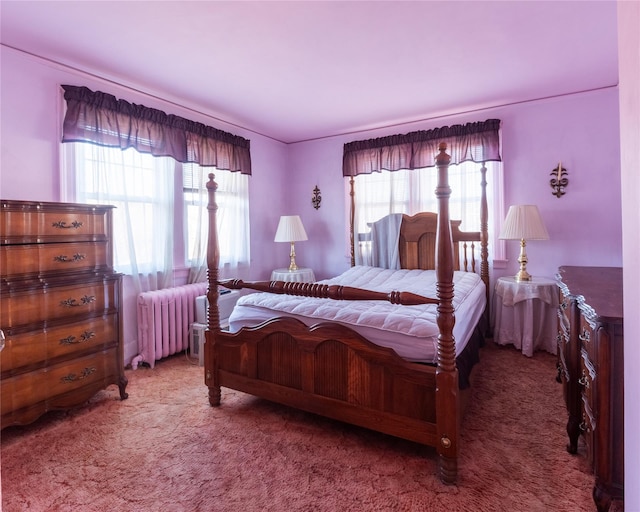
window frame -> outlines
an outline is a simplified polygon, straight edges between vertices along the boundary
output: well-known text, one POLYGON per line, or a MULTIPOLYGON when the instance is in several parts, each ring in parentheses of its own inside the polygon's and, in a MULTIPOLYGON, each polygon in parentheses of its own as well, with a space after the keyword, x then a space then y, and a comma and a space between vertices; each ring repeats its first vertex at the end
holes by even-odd
MULTIPOLYGON (((365 226, 389 214, 398 213, 413 215, 422 211, 438 211, 438 203, 435 193, 437 174, 435 167, 426 167, 421 169, 375 172, 368 174, 360 174, 354 177, 355 207, 354 244, 366 243, 369 231, 365 226), (401 185, 407 190, 406 197, 401 203, 381 200, 376 213, 369 213, 371 218, 362 218, 362 210, 368 206, 362 206, 362 186, 374 187, 378 185, 387 188, 391 195, 398 184, 389 185, 389 179, 398 182, 404 179, 401 185), (427 176, 431 176, 431 179, 423 180, 427 176), (422 180, 426 182, 416 187, 422 180), (369 182, 365 186, 363 182, 369 182)), ((465 193, 472 191, 475 197, 474 202, 477 208, 473 208, 472 222, 460 212, 462 199, 455 196, 460 190, 459 184, 450 182, 452 193, 450 200, 450 219, 461 220, 460 230, 473 232, 480 231, 481 171, 483 165, 486 169, 487 188, 489 245, 489 258, 493 263, 505 260, 505 243, 498 238, 500 221, 504 216, 504 176, 502 162, 493 162, 479 163, 467 161, 457 165, 449 165, 450 179, 453 173, 460 175, 465 172, 472 171, 466 180, 465 193)), ((476 249, 478 257, 480 252, 480 245, 476 249)), ((366 197, 363 201, 370 202, 366 197)), ((469 211, 468 205, 465 209, 469 211)))

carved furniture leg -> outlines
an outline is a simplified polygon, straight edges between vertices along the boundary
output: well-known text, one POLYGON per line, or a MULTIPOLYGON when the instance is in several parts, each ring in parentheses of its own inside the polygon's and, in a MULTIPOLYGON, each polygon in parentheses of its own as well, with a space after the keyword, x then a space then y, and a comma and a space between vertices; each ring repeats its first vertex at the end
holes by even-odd
POLYGON ((121 400, 127 399, 128 398, 128 394, 125 390, 129 380, 124 377, 122 377, 119 381, 118 386, 121 400))
POLYGON ((221 402, 221 390, 220 386, 210 386, 209 389, 209 402, 211 406, 219 406, 221 402))
POLYGON ((593 498, 598 512, 608 512, 612 501, 610 494, 605 491, 600 487, 596 484, 593 489, 593 498))
POLYGON ((577 449, 578 441, 580 433, 580 421, 576 418, 570 416, 568 420, 566 428, 569 439, 569 443, 567 445, 567 451, 572 454, 577 454, 577 449))

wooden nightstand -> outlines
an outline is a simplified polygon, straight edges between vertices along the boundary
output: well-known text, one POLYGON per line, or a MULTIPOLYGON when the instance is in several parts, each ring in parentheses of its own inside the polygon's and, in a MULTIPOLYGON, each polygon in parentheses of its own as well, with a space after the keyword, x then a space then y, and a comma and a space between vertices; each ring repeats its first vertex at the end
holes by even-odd
POLYGON ((273 270, 271 276, 271 281, 303 282, 315 282, 315 278, 313 270, 309 268, 298 268, 297 270, 291 271, 286 268, 282 268, 273 270))
POLYGON ((558 296, 556 281, 547 278, 533 277, 531 281, 516 281, 514 277, 501 277, 496 281, 494 297, 494 341, 500 345, 512 344, 530 358, 534 351, 542 349, 553 354, 557 353, 557 318, 558 296))

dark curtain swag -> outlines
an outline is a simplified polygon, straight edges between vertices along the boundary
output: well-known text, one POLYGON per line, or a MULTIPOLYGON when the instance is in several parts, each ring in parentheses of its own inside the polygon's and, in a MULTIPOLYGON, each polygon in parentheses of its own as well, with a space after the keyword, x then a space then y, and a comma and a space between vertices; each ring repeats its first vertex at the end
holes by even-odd
POLYGON ((201 166, 240 172, 247 175, 251 175, 250 141, 242 137, 174 115, 169 115, 159 110, 128 102, 105 93, 92 91, 85 87, 63 85, 67 109, 64 121, 62 142, 87 142, 102 146, 126 149, 132 147, 142 153, 149 153, 155 156, 169 156, 182 163, 196 163, 201 166))
POLYGON ((395 135, 373 139, 352 142, 344 144, 343 165, 343 176, 349 177, 383 170, 392 171, 403 169, 417 169, 435 166, 435 155, 439 154, 438 147, 441 142, 447 143, 447 152, 451 157, 451 164, 456 165, 465 161, 481 162, 494 161, 501 161, 499 139, 500 119, 490 119, 485 121, 432 129, 427 131, 417 131, 402 135, 395 135))

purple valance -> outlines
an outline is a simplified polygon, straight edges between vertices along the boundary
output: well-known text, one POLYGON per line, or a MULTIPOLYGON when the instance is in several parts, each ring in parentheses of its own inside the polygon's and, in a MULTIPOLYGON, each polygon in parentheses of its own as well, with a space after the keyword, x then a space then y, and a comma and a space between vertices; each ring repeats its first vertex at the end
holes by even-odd
POLYGON ((89 142, 97 145, 125 149, 132 147, 143 153, 149 153, 155 156, 169 156, 182 163, 196 163, 202 166, 251 174, 250 141, 243 138, 206 125, 173 115, 169 115, 159 110, 127 102, 105 93, 92 91, 85 87, 63 85, 67 108, 63 126, 62 142, 89 142))
POLYGON ((451 157, 451 164, 455 165, 465 161, 483 162, 492 161, 501 161, 499 137, 500 119, 490 119, 485 121, 432 129, 425 131, 417 131, 402 135, 395 135, 373 139, 352 142, 344 144, 343 167, 343 176, 353 176, 386 170, 391 171, 403 169, 417 169, 435 166, 435 156, 439 153, 438 147, 441 142, 447 143, 447 152, 451 157))

